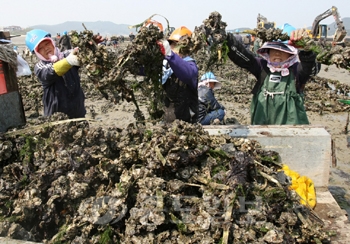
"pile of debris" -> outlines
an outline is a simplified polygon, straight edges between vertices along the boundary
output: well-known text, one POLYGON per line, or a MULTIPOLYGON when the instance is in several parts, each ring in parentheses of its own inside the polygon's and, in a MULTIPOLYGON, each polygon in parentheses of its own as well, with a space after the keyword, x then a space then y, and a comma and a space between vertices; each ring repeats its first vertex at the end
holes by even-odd
POLYGON ((309 207, 302 205, 297 194, 288 189, 290 182, 282 172, 277 153, 263 150, 256 141, 228 136, 211 136, 198 124, 194 125, 179 121, 168 124, 145 125, 132 123, 126 129, 92 127, 85 121, 69 121, 65 115, 57 114, 50 117, 37 119, 36 123, 21 130, 9 132, 0 136, 0 155, 1 167, 0 236, 7 236, 18 239, 56 243, 68 242, 73 243, 223 243, 231 242, 304 243, 330 240, 322 227, 322 223, 309 207))
MULTIPOLYGON (((282 166, 277 153, 263 150, 256 141, 226 136, 210 136, 200 124, 192 125, 178 120, 171 124, 147 123, 139 109, 139 102, 147 99, 150 117, 160 118, 162 92, 160 78, 163 57, 155 41, 164 38, 159 30, 151 26, 141 29, 139 35, 124 49, 114 52, 104 46, 91 44, 93 32, 72 33, 74 46, 79 46, 82 65, 82 79, 84 91, 87 97, 97 99, 107 98, 115 103, 124 100, 133 102, 136 106, 135 119, 143 123, 134 123, 123 129, 116 127, 105 128, 91 126, 87 120, 74 121, 59 113, 47 118, 40 117, 42 88, 35 76, 21 77, 19 83, 26 113, 30 118, 26 127, 0 134, 0 236, 7 236, 17 239, 57 243, 219 243, 237 242, 248 243, 295 243, 328 242, 329 238, 322 223, 309 206, 302 205, 297 194, 289 189, 289 179, 280 170, 282 166), (139 80, 139 67, 144 67, 143 79, 139 80)), ((210 67, 221 78, 227 89, 219 90, 218 94, 242 103, 248 103, 251 95, 249 85, 255 82, 247 73, 230 62, 225 62, 225 25, 216 11, 194 32, 193 39, 183 39, 183 48, 189 48, 197 55, 196 59, 201 72, 210 67), (213 35, 216 42, 210 53, 203 49, 206 40, 202 38, 203 33, 213 35)), ((306 89, 306 106, 308 110, 331 107, 336 112, 340 111, 334 103, 349 93, 349 87, 315 77, 306 89), (326 106, 329 99, 331 106, 326 106)))

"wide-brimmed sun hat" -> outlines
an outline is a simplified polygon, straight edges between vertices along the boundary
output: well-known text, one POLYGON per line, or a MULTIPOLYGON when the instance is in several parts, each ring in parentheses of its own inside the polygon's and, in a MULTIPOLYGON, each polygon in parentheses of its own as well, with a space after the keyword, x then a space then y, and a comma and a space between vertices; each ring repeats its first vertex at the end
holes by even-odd
POLYGON ((298 52, 298 50, 294 47, 289 45, 282 42, 275 41, 277 42, 268 42, 264 43, 262 47, 256 51, 260 54, 266 53, 270 50, 268 49, 272 49, 288 53, 292 55, 296 55, 298 52))

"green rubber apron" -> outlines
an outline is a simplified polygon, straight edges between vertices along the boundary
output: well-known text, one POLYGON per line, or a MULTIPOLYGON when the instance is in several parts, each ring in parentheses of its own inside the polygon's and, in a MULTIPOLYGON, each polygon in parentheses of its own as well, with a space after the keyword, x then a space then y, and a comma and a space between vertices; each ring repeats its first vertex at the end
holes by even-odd
POLYGON ((303 94, 297 94, 294 75, 291 69, 289 69, 290 75, 282 77, 280 72, 276 72, 266 76, 263 84, 259 92, 253 96, 250 109, 251 117, 251 125, 281 125, 288 124, 292 125, 303 124, 309 124, 304 105, 304 98, 303 94))

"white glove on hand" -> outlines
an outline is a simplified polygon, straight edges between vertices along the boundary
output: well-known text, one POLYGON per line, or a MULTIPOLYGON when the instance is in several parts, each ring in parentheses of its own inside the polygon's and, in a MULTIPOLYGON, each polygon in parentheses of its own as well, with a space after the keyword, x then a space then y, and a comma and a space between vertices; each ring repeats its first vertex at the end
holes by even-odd
POLYGON ((167 40, 161 39, 163 40, 158 40, 157 43, 159 46, 161 51, 164 56, 170 56, 171 54, 171 48, 169 42, 167 40))
POLYGON ((72 66, 80 66, 80 62, 76 54, 77 54, 78 50, 78 48, 74 48, 70 54, 66 57, 67 62, 72 66))

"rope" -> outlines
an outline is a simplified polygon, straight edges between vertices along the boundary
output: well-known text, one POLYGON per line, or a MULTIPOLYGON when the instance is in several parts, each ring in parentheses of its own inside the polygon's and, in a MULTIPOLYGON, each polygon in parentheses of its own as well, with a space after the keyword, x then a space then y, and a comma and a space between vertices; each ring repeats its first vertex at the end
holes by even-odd
POLYGON ((2 60, 4 62, 8 63, 11 68, 16 72, 17 72, 17 55, 14 50, 12 44, 0 44, 0 60, 2 60))
POLYGON ((271 96, 272 100, 274 97, 274 95, 283 95, 284 93, 284 91, 280 92, 270 92, 265 89, 264 90, 264 96, 266 100, 267 98, 267 96, 271 96))

